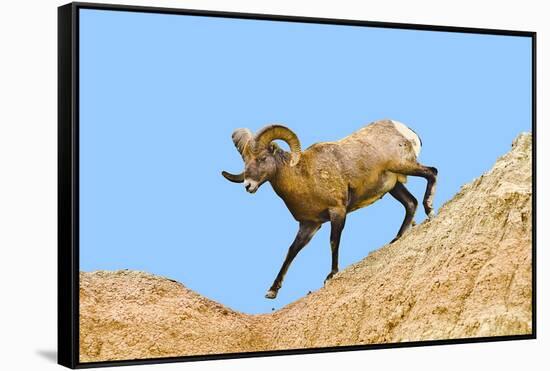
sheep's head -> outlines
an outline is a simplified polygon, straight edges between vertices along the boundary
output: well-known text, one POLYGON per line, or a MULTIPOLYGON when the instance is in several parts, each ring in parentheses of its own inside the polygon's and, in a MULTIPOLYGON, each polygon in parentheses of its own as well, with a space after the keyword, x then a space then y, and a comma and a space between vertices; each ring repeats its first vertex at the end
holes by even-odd
POLYGON ((300 143, 296 135, 289 129, 281 125, 269 125, 262 129, 254 136, 249 129, 238 129, 233 132, 232 137, 235 146, 243 158, 245 165, 245 170, 240 174, 233 174, 223 171, 222 175, 230 181, 238 183, 244 183, 245 189, 251 193, 255 193, 262 184, 269 180, 276 174, 278 163, 276 157, 278 151, 283 151, 273 140, 284 140, 289 146, 291 151, 288 166, 295 166, 299 161, 301 154, 301 150, 300 143))

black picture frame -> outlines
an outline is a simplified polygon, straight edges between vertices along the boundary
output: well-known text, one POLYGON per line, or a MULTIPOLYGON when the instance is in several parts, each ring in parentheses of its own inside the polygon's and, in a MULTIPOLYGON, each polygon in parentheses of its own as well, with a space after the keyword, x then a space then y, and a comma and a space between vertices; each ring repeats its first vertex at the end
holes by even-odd
POLYGON ((58 7, 58 363, 69 368, 86 368, 102 366, 113 366, 252 357, 375 349, 518 340, 536 339, 536 192, 536 32, 478 28, 457 27, 355 20, 214 11, 89 3, 81 3, 77 2, 58 7), (532 333, 527 335, 499 336, 489 337, 423 341, 412 342, 347 346, 223 354, 96 362, 79 363, 79 144, 79 13, 80 9, 93 9, 132 12, 190 15, 229 18, 355 26, 464 33, 516 36, 531 38, 532 48, 532 132, 533 139, 532 156, 533 160, 532 235, 532 333))

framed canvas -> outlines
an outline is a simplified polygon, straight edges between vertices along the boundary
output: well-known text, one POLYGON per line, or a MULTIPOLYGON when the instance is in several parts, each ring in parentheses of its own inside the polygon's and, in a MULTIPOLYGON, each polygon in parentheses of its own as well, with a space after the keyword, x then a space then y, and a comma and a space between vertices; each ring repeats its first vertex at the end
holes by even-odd
POLYGON ((61 365, 73 368, 510 340, 533 339, 536 335, 535 254, 536 34, 531 32, 285 16, 82 3, 70 3, 59 8, 59 113, 58 358, 61 365))

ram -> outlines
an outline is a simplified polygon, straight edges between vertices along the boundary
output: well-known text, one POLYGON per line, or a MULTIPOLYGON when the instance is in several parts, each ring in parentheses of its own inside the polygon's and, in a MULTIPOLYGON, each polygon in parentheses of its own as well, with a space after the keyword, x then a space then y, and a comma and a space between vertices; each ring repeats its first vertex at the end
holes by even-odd
POLYGON ((293 216, 299 223, 299 230, 272 285, 266 294, 266 298, 272 299, 276 297, 288 268, 297 254, 311 239, 322 224, 329 221, 331 226, 330 241, 332 256, 332 266, 325 282, 338 272, 338 255, 340 239, 348 213, 369 205, 380 199, 388 192, 404 206, 406 213, 400 229, 392 242, 400 238, 412 224, 418 201, 404 186, 409 175, 426 178, 427 184, 423 200, 424 210, 430 219, 434 214, 432 205, 436 182, 437 168, 421 165, 417 160, 422 143, 418 135, 402 123, 392 120, 380 120, 366 126, 339 141, 317 143, 302 151, 298 136, 287 127, 275 124, 264 127, 254 135, 247 129, 238 129, 233 132, 232 139, 245 164, 244 173, 233 174, 223 171, 222 175, 231 182, 244 183, 245 190, 254 194, 263 183, 270 182, 274 190, 282 199, 293 216), (282 150, 274 140, 282 140, 288 144, 290 152, 282 150))

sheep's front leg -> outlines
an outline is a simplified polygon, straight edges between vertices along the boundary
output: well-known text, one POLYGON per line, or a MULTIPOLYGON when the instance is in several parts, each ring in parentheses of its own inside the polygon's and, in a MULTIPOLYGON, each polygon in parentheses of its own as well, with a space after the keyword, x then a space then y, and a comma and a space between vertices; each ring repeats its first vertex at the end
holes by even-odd
POLYGON ((289 249, 286 257, 280 270, 271 287, 267 292, 265 298, 272 299, 276 298, 278 291, 281 288, 284 277, 291 263, 300 250, 308 243, 320 227, 322 224, 309 222, 301 222, 298 233, 289 249))
POLYGON ((331 225, 331 230, 330 241, 332 256, 331 272, 326 276, 325 283, 335 275, 338 271, 338 264, 339 246, 340 242, 341 234, 345 225, 346 215, 346 211, 344 207, 340 209, 335 209, 329 210, 329 213, 331 225))

